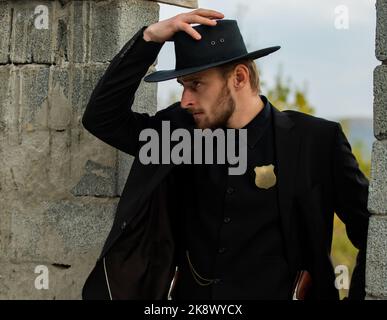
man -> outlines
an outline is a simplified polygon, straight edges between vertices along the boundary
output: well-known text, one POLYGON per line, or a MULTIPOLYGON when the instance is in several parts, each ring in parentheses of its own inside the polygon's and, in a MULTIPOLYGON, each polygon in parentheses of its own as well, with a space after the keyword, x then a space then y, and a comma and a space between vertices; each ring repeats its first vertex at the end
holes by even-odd
POLYGON ((334 211, 345 222, 349 239, 359 249, 358 262, 353 274, 349 298, 360 299, 364 297, 365 254, 369 214, 367 210, 368 182, 360 170, 339 124, 292 111, 280 112, 260 93, 258 75, 253 61, 276 51, 279 47, 266 48, 251 53, 247 52, 235 21, 222 20, 223 14, 210 10, 199 9, 143 28, 129 41, 115 58, 93 92, 83 117, 83 123, 86 129, 103 141, 136 157, 118 206, 114 224, 100 256, 83 289, 83 299, 167 299, 172 279, 173 283, 172 298, 177 300, 188 299, 292 299, 296 280, 301 273, 309 275, 306 299, 339 299, 334 284, 335 276, 330 259, 334 211), (247 171, 242 175, 228 175, 229 163, 209 165, 142 164, 138 155, 143 144, 139 138, 141 131, 150 128, 160 132, 163 121, 169 121, 172 128, 185 128, 191 132, 194 128, 247 129, 247 171), (164 42, 169 40, 175 41, 176 70, 156 72, 147 76, 146 81, 160 81, 176 78, 184 89, 181 101, 151 116, 130 111, 138 86, 157 56, 164 42))

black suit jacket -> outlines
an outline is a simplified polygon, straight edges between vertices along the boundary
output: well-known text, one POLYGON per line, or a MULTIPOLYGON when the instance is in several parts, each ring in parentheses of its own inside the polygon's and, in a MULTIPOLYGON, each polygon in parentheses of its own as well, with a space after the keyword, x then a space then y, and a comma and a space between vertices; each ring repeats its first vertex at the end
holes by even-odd
MULTIPOLYGON (((171 172, 175 165, 142 165, 137 157, 141 145, 138 139, 140 131, 146 128, 161 130, 161 121, 169 119, 172 128, 193 128, 193 118, 177 103, 151 116, 144 113, 136 113, 131 110, 135 94, 142 79, 156 58, 163 45, 142 40, 143 28, 129 41, 114 59, 94 90, 81 121, 86 129, 105 143, 136 157, 119 202, 113 226, 97 262, 83 288, 83 299, 166 299, 176 264, 176 215, 178 211, 173 200, 175 184, 171 172)), ((334 211, 345 224, 350 240, 359 251, 358 262, 353 274, 349 298, 362 299, 365 294, 365 255, 369 214, 367 210, 368 182, 360 170, 346 138, 339 124, 293 111, 281 112, 274 109, 274 120, 275 150, 277 155, 279 206, 287 259, 292 273, 304 267, 311 273, 313 280, 312 296, 317 299, 338 299, 338 293, 334 286, 335 275, 330 259, 334 211)))

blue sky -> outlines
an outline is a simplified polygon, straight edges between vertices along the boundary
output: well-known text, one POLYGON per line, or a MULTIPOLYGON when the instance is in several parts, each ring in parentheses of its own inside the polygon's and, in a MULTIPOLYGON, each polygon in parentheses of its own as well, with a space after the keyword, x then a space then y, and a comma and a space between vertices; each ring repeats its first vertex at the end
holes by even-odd
MULTIPOLYGON (((252 0, 199 0, 200 7, 213 9, 223 12, 226 19, 236 19, 250 51, 273 45, 281 45, 281 50, 267 57, 257 60, 262 80, 270 86, 280 67, 285 79, 290 77, 293 85, 307 89, 307 95, 311 103, 316 109, 317 116, 335 120, 344 117, 372 117, 373 109, 373 70, 379 63, 375 57, 375 27, 376 23, 375 0, 321 0, 317 1, 303 0, 252 0), (343 4, 348 10, 349 28, 339 30, 334 26, 338 16, 334 9, 343 4)), ((157 70, 173 69, 175 64, 173 43, 167 43, 160 52, 157 70)), ((171 92, 179 92, 180 89, 175 80, 159 83, 159 109, 167 106, 171 92)), ((160 3, 160 19, 164 19, 189 10, 160 3)))

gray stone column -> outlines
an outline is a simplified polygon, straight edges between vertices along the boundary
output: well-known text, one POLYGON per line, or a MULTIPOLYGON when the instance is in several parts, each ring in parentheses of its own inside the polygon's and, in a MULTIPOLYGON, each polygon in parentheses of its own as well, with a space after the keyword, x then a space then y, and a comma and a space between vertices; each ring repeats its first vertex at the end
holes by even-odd
POLYGON ((377 0, 376 8, 377 12, 376 51, 376 57, 382 63, 374 70, 374 133, 377 140, 373 143, 371 178, 368 207, 372 215, 369 228, 368 241, 366 277, 366 283, 367 299, 387 299, 387 0, 377 0))
MULTIPOLYGON (((135 0, 85 1, 42 1, 20 0, 16 1, 0 1, 0 275, 0 299, 77 299, 81 297, 81 288, 96 260, 112 223, 121 188, 127 176, 129 160, 114 149, 95 138, 82 127, 81 118, 92 90, 113 57, 141 26, 158 21, 159 6, 156 2, 135 0), (48 270, 48 289, 45 279, 48 270)), ((156 112, 156 85, 147 85, 140 88, 134 109, 152 113, 156 112)))

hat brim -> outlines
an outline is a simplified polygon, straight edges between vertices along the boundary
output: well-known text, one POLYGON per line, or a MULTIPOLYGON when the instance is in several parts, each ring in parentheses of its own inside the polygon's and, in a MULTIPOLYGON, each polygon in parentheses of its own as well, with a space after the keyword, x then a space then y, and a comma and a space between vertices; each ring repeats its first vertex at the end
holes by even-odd
POLYGON ((254 60, 268 55, 280 49, 280 46, 273 46, 275 47, 270 47, 259 50, 229 59, 215 62, 201 66, 188 68, 179 70, 169 70, 157 71, 146 76, 144 79, 145 82, 160 82, 188 75, 202 71, 214 67, 219 66, 236 61, 246 59, 252 59, 254 60))

